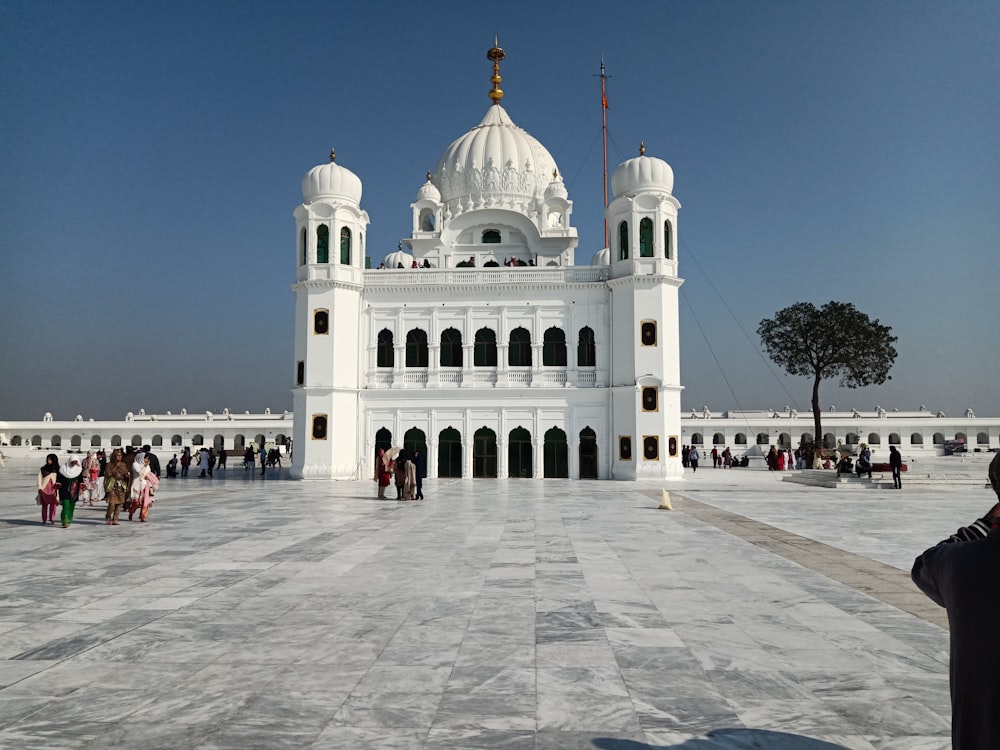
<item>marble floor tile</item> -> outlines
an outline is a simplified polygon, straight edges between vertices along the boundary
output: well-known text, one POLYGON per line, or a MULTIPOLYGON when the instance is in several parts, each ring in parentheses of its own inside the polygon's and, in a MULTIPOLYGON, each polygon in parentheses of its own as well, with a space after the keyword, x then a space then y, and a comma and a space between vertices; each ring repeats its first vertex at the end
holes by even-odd
MULTIPOLYGON (((943 750, 949 745, 948 634, 934 618, 911 614, 884 600, 896 595, 919 604, 918 592, 892 593, 913 556, 954 529, 952 519, 979 510, 980 492, 937 493, 926 507, 919 496, 884 496, 837 490, 838 513, 831 517, 818 490, 768 481, 767 472, 747 471, 738 476, 677 482, 673 513, 653 512, 661 486, 654 483, 575 482, 553 481, 426 480, 427 501, 409 505, 374 500, 369 482, 251 482, 236 471, 232 479, 162 483, 152 525, 124 524, 109 534, 99 511, 84 514, 70 536, 26 524, 0 525, 0 747, 86 750, 300 748, 612 750, 943 750), (35 573, 43 561, 53 574, 39 582, 35 573), (252 510, 234 518, 234 503, 252 510)), ((8 489, 33 482, 34 469, 10 471, 0 469, 0 510, 9 518, 33 518, 8 489)))

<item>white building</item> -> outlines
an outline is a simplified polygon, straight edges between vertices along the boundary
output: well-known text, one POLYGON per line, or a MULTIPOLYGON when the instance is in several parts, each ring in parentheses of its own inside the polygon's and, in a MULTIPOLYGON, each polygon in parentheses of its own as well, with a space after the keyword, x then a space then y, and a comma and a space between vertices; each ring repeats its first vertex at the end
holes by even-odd
POLYGON ((515 124, 501 105, 499 66, 504 51, 493 47, 492 102, 481 122, 448 146, 412 204, 412 234, 383 270, 366 269, 365 237, 369 219, 362 206, 362 180, 333 160, 309 171, 302 182, 303 202, 295 211, 297 248, 293 477, 302 478, 345 478, 371 475, 377 447, 399 446, 424 452, 429 476, 464 477, 676 478, 681 476, 678 323, 677 200, 673 195, 673 173, 667 162, 643 154, 620 164, 611 177, 614 199, 606 210, 614 242, 582 265, 576 265, 577 233, 571 222, 573 207, 553 157, 543 145, 515 124))

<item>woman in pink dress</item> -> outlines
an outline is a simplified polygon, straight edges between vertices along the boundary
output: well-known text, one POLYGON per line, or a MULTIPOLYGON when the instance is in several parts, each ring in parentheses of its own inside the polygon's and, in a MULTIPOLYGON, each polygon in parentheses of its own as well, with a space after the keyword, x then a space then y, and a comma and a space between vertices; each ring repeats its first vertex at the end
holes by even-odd
POLYGON ((59 504, 59 495, 58 491, 59 485, 57 477, 59 469, 58 457, 54 454, 48 454, 45 464, 40 469, 37 480, 38 490, 38 502, 41 506, 42 520, 43 526, 48 522, 55 526, 56 508, 59 504))

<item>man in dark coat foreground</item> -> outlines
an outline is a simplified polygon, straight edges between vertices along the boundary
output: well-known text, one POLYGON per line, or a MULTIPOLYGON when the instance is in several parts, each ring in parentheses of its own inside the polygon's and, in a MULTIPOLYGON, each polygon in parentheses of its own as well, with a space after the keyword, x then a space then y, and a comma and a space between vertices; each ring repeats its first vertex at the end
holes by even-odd
MULTIPOLYGON (((1000 501, 986 515, 925 552, 915 560, 911 575, 914 582, 929 597, 947 610, 951 635, 950 681, 952 704, 952 745, 955 750, 997 750, 1000 746, 1000 600, 997 585, 1000 574, 1000 501)), ((1000 499, 1000 453, 990 463, 989 478, 994 491, 1000 499)))

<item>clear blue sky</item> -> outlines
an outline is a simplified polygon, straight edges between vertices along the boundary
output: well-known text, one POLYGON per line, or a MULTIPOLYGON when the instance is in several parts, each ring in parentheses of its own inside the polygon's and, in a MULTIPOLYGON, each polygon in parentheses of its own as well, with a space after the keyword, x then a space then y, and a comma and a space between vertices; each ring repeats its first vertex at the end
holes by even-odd
POLYGON ((489 105, 489 49, 496 33, 507 53, 502 69, 507 113, 551 150, 567 183, 580 236, 577 260, 585 264, 603 244, 598 66, 603 55, 607 67, 611 166, 635 154, 640 141, 674 167, 679 201, 683 408, 809 408, 809 382, 775 374, 759 353, 759 320, 796 301, 847 300, 891 327, 900 340, 891 383, 854 392, 824 383, 820 400, 844 408, 930 409, 1000 415, 998 387, 1000 112, 1000 2, 970 2, 523 2, 487 3, 67 2, 6 0, 0 12, 0 419, 122 417, 127 411, 278 410, 292 407, 295 235, 292 211, 301 200, 300 178, 335 146, 339 162, 360 176, 371 221, 367 246, 375 264, 410 232, 410 201, 449 143, 479 121, 489 105))

